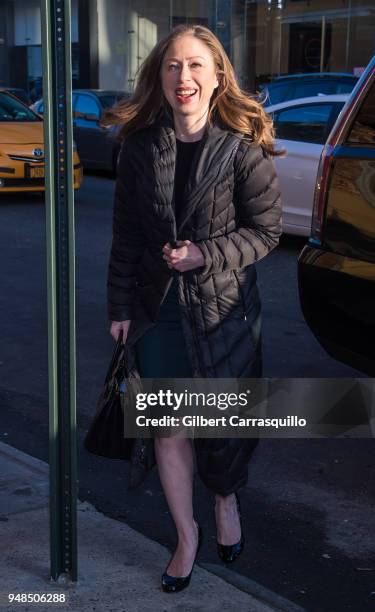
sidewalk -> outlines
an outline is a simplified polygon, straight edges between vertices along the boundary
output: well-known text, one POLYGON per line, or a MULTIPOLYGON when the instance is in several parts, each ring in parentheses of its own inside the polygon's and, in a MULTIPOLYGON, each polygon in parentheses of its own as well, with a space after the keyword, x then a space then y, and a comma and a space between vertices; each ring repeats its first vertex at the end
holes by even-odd
POLYGON ((48 469, 47 464, 8 445, 0 442, 0 533, 2 553, 0 559, 0 607, 2 611, 45 609, 124 612, 167 612, 180 608, 181 612, 217 611, 220 607, 223 611, 265 612, 273 610, 303 610, 296 606, 283 603, 281 598, 272 605, 248 593, 248 582, 237 575, 238 588, 196 564, 189 588, 178 594, 167 594, 162 592, 160 586, 160 576, 170 557, 170 551, 122 523, 107 517, 96 510, 91 504, 78 502, 78 583, 55 582, 50 580, 48 469), (8 603, 8 593, 57 593, 66 595, 66 603, 8 603))

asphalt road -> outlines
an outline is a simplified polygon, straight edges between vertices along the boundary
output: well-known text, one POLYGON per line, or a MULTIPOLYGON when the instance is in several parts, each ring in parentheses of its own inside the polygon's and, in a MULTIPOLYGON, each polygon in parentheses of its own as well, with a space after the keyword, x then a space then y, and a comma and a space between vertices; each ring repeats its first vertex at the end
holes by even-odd
MULTIPOLYGON (((251 464, 248 485, 242 492, 243 526, 247 543, 245 552, 231 569, 314 612, 368 611, 375 608, 374 478, 375 477, 374 440, 289 440, 261 440, 251 464)), ((87 176, 76 199, 77 393, 77 407, 80 499, 87 499, 99 509, 173 549, 175 535, 155 469, 148 477, 143 487, 135 491, 126 491, 128 464, 92 456, 82 448, 82 439, 92 416, 113 345, 106 320, 105 281, 110 242, 112 201, 114 182, 106 176, 87 176)), ((0 439, 44 460, 48 460, 48 402, 46 282, 44 202, 39 196, 3 196, 0 201, 1 296, 0 305, 0 398, 1 412, 0 439)), ((296 279, 296 260, 305 240, 284 237, 279 248, 258 265, 259 282, 262 293, 265 377, 295 377, 350 378, 362 375, 328 357, 307 328, 299 308, 296 279)), ((206 535, 199 562, 217 564, 212 496, 197 479, 195 494, 196 513, 206 535)))

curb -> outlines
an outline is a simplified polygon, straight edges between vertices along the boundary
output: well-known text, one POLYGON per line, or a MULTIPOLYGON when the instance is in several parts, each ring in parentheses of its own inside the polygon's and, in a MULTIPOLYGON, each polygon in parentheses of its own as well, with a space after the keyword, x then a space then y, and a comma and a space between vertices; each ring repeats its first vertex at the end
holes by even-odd
MULTIPOLYGON (((306 612, 305 609, 279 595, 256 582, 223 566, 210 563, 197 563, 201 568, 222 579, 232 586, 245 593, 250 595, 261 604, 268 606, 276 611, 289 612, 306 612)), ((33 471, 43 475, 49 478, 49 464, 30 455, 4 442, 0 442, 0 455, 6 456, 13 461, 26 466, 33 471)), ((82 502, 77 498, 77 511, 88 511, 111 518, 96 509, 94 505, 86 501, 82 502)))
POLYGON ((22 464, 26 464, 28 468, 48 476, 49 474, 49 464, 30 455, 4 442, 0 442, 0 454, 6 455, 12 460, 22 464))
POLYGON ((240 590, 249 594, 259 601, 273 608, 274 610, 286 612, 307 612, 306 609, 277 594, 251 579, 241 574, 235 572, 224 566, 218 565, 211 563, 199 563, 199 566, 216 575, 240 590))

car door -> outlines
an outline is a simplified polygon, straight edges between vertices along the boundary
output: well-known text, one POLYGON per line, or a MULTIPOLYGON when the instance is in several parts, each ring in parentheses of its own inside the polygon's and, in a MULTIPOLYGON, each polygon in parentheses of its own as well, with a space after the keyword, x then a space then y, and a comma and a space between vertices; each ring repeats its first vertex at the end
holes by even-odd
POLYGON ((101 109, 95 96, 88 93, 78 93, 77 91, 73 112, 73 128, 74 138, 76 142, 78 153, 84 167, 96 168, 100 166, 102 151, 103 132, 99 125, 99 121, 101 113, 101 109))
POLYGON ((276 131, 276 143, 279 148, 285 148, 289 154, 283 158, 275 158, 275 164, 279 177, 282 195, 283 217, 284 232, 308 236, 310 232, 314 192, 319 161, 322 150, 330 130, 344 102, 311 102, 282 109, 273 113, 273 118, 276 131))

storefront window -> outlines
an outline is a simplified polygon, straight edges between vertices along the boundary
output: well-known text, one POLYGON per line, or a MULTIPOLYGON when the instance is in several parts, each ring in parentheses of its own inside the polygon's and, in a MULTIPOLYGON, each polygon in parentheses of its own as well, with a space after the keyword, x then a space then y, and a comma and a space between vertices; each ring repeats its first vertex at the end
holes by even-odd
MULTIPOLYGON (((153 46, 175 26, 183 23, 206 25, 218 36, 233 64, 241 86, 250 92, 258 91, 260 86, 281 75, 321 72, 343 72, 360 75, 374 53, 375 4, 370 0, 159 0, 72 0, 72 55, 74 86, 132 91, 139 68, 153 46)), ((40 16, 40 0, 8 0, 0 5, 0 85, 24 87, 29 93, 32 89, 34 80, 41 78, 40 16), (16 66, 16 71, 9 69, 16 66)))
POLYGON ((248 56, 252 62, 250 73, 251 87, 256 87, 261 83, 280 75, 319 72, 341 72, 360 74, 374 53, 375 7, 372 3, 360 2, 360 0, 258 0, 258 2, 246 2, 251 11, 251 19, 247 18, 249 44, 247 50, 248 56))
POLYGON ((128 55, 136 54, 136 60, 128 58, 131 75, 128 84, 133 84, 137 68, 151 47, 147 42, 147 32, 142 21, 149 24, 148 28, 152 33, 152 43, 167 33, 170 28, 182 23, 196 23, 208 26, 219 37, 233 64, 241 86, 252 92, 258 89, 261 83, 265 83, 280 75, 319 72, 335 72, 360 73, 374 53, 375 5, 358 0, 169 0, 155 3, 144 0, 130 0, 127 4, 127 17, 132 23, 128 30, 133 43, 129 44, 128 55))
MULTIPOLYGON (((34 102, 42 96, 42 76, 43 72, 42 61, 41 32, 41 0, 6 0, 6 2, 0 2, 0 87, 7 87, 21 89, 24 93, 26 103, 34 102)), ((78 40, 78 0, 71 0, 72 27, 71 31, 72 39, 73 82, 77 81, 78 66, 77 62, 78 40)))

